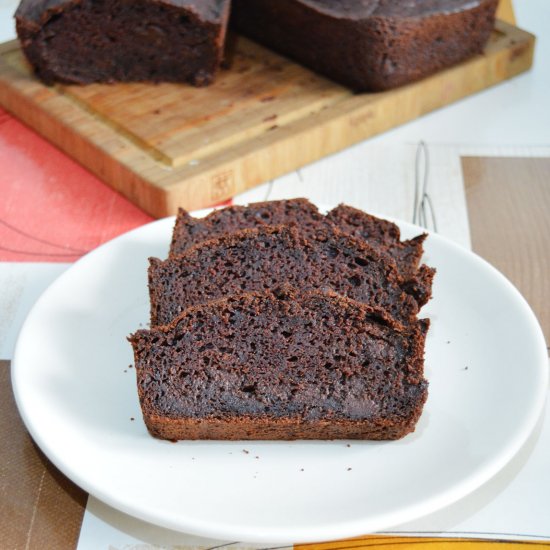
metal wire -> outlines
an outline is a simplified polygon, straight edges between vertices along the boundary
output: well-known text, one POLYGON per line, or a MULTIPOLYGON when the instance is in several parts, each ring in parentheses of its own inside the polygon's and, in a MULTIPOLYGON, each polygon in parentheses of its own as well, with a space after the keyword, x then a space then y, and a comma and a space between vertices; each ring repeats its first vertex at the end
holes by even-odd
POLYGON ((429 153, 428 148, 425 142, 421 141, 418 146, 416 153, 415 166, 414 210, 413 211, 412 222, 425 228, 436 232, 438 231, 437 222, 434 206, 431 198, 428 193, 429 171, 429 153))

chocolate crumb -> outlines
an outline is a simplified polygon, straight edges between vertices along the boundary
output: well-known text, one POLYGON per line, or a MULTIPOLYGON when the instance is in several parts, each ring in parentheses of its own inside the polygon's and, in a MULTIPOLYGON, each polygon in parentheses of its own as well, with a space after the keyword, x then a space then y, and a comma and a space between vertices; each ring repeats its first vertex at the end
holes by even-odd
POLYGON ((133 421, 136 419, 134 417, 130 417, 130 420, 133 421))
POLYGON ((353 468, 349 467, 348 466, 347 471, 351 471, 352 469, 353 468))
POLYGON ((347 445, 346 443, 346 447, 350 448, 351 446, 352 445, 348 443, 347 445))
POLYGON ((246 454, 249 454, 249 451, 245 449, 243 449, 242 452, 246 454))

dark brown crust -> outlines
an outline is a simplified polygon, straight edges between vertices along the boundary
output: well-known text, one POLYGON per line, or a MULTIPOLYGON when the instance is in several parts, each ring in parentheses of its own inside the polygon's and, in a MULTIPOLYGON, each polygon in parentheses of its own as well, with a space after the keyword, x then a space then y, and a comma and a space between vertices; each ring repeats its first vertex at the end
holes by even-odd
POLYGON ((429 321, 416 321, 407 328, 398 325, 372 308, 329 292, 299 292, 287 287, 276 292, 247 293, 187 309, 168 326, 138 331, 129 338, 134 350, 139 396, 145 422, 152 436, 169 439, 397 439, 413 431, 427 396, 427 383, 423 375, 423 349, 429 321))
POLYGON ((416 2, 403 2, 392 0, 372 0, 366 3, 349 0, 338 3, 320 0, 234 0, 232 12, 232 24, 242 33, 294 59, 308 67, 357 91, 376 91, 388 89, 418 80, 481 52, 493 28, 498 0, 447 0, 416 2))
POLYGON ((391 425, 391 422, 370 422, 334 419, 309 421, 298 418, 276 419, 243 417, 236 417, 229 419, 210 418, 202 419, 185 418, 173 419, 155 415, 144 414, 144 421, 150 434, 155 437, 172 441, 183 440, 336 440, 340 439, 361 440, 397 440, 412 432, 422 412, 420 406, 406 422, 398 418, 392 422, 401 421, 398 425, 391 425))
POLYGON ((296 224, 300 226, 300 230, 307 234, 319 229, 332 228, 332 224, 319 212, 316 206, 306 199, 301 198, 287 200, 269 201, 252 203, 246 206, 234 205, 213 211, 203 218, 195 218, 182 208, 179 209, 174 228, 170 248, 170 256, 177 256, 198 243, 232 232, 244 229, 253 229, 259 227, 286 224, 296 224))
POLYGON ((149 270, 149 287, 151 303, 151 325, 166 325, 188 307, 243 291, 256 291, 286 284, 305 290, 330 289, 355 300, 386 309, 391 316, 403 323, 410 323, 431 293, 431 279, 414 279, 414 285, 401 277, 392 259, 381 255, 363 241, 335 230, 321 230, 307 239, 303 238, 297 228, 289 226, 267 226, 256 229, 247 229, 197 244, 182 255, 163 261, 151 258, 149 270))
POLYGON ((209 0, 202 2, 181 0, 23 0, 15 15, 17 33, 24 52, 38 77, 48 84, 59 82, 85 84, 95 82, 141 81, 150 82, 168 81, 187 82, 200 86, 211 82, 221 62, 229 13, 229 0, 209 0))
MULTIPOLYGON (((15 15, 16 18, 23 18, 39 26, 55 14, 61 13, 70 6, 81 2, 81 0, 21 0, 15 15)), ((227 4, 226 0, 212 0, 208 1, 194 0, 156 0, 157 3, 178 8, 184 8, 196 13, 200 18, 208 21, 215 22, 226 17, 227 13, 227 4)))

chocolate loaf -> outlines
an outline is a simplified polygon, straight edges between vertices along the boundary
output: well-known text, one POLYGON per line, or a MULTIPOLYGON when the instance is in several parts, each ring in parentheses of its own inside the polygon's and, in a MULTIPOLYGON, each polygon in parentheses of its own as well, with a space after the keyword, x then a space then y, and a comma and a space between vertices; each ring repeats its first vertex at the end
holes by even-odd
POLYGON ((372 308, 331 293, 318 292, 300 292, 284 289, 276 292, 247 293, 187 309, 168 326, 136 331, 129 339, 134 349, 139 397, 147 429, 156 437, 170 440, 189 439, 222 439, 237 440, 260 439, 397 439, 413 431, 427 396, 427 383, 423 375, 423 349, 428 320, 413 321, 406 329, 397 325, 372 308))
POLYGON ((24 52, 38 77, 48 84, 59 82, 85 84, 95 82, 163 81, 191 83, 198 86, 206 85, 212 81, 222 59, 225 36, 229 15, 229 0, 22 0, 15 14, 17 32, 24 52))
POLYGON ((400 230, 396 224, 345 205, 338 206, 325 215, 321 214, 315 205, 305 199, 292 199, 254 203, 247 206, 233 206, 214 211, 204 218, 195 218, 183 209, 179 210, 174 229, 170 249, 170 256, 176 256, 196 244, 217 236, 247 228, 255 228, 268 225, 291 224, 298 226, 303 236, 315 235, 317 231, 325 229, 337 229, 364 240, 383 255, 388 255, 393 258, 404 277, 415 277, 423 250, 423 244, 426 234, 404 241, 400 241, 400 230))
POLYGON ((356 91, 378 91, 385 90, 418 80, 482 52, 493 27, 498 0, 426 0, 420 1, 400 0, 233 0, 231 24, 243 34, 356 91))
POLYGON ((422 272, 422 279, 414 278, 414 284, 402 278, 393 260, 382 256, 365 242, 333 229, 320 230, 307 238, 303 237, 297 227, 285 226, 266 226, 255 229, 247 229, 199 243, 181 255, 164 260, 150 259, 149 280, 152 325, 162 325, 170 322, 188 307, 242 292, 269 289, 285 284, 304 290, 317 289, 329 289, 355 300, 385 309, 395 319, 403 323, 410 323, 430 295, 434 271, 429 268, 422 272))
MULTIPOLYGON (((242 33, 357 91, 374 91, 388 89, 417 80, 481 52, 493 27, 498 0, 426 0, 419 2, 401 0, 233 0, 231 24, 242 33)), ((60 82, 77 83, 132 81, 171 81, 205 85, 212 81, 222 58, 231 0, 22 0, 15 15, 17 32, 24 52, 37 75, 46 83, 60 82)))

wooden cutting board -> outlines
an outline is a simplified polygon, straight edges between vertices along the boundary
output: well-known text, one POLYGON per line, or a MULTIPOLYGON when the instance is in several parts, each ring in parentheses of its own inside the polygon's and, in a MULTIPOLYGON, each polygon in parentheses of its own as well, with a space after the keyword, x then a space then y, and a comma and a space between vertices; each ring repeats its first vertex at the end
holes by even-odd
POLYGON ((259 183, 269 180, 521 73, 531 67, 535 39, 531 34, 499 21, 484 54, 419 82, 384 93, 356 94, 244 38, 235 37, 231 49, 231 69, 223 70, 213 86, 199 89, 179 84, 130 84, 47 87, 33 77, 16 41, 0 45, 0 104, 146 211, 158 217, 174 214, 179 206, 194 209, 215 204, 259 183))

